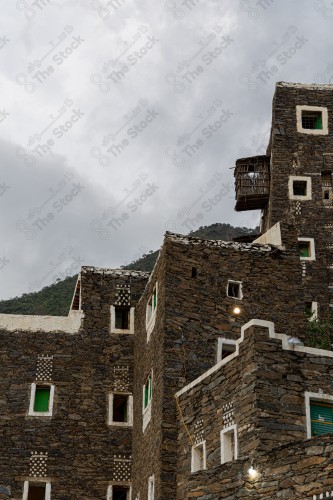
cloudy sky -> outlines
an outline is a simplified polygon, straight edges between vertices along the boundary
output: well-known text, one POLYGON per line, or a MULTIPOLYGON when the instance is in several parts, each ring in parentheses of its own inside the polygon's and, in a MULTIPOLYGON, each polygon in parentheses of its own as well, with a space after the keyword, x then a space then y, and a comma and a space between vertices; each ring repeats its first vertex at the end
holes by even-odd
POLYGON ((306 0, 139 0, 16 0, 2 3, 0 23, 0 137, 1 159, 0 182, 0 300, 37 290, 59 278, 76 273, 82 265, 117 267, 130 262, 150 250, 159 249, 166 229, 181 233, 217 222, 253 227, 258 223, 258 212, 234 212, 233 167, 238 157, 265 153, 271 120, 271 103, 276 81, 313 82, 327 83, 333 81, 333 2, 306 0))

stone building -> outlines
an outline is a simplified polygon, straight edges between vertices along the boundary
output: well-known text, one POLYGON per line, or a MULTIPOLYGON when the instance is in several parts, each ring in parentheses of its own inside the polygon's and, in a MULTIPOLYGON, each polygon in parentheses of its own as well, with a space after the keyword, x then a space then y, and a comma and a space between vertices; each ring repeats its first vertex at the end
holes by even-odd
POLYGON ((153 273, 82 267, 69 314, 67 318, 0 315, 0 443, 0 499, 47 500, 56 499, 159 500, 182 499, 225 500, 249 497, 261 499, 308 499, 333 498, 333 351, 308 347, 306 338, 307 316, 313 321, 327 318, 333 305, 333 232, 333 179, 332 175, 333 85, 277 84, 273 105, 272 130, 266 156, 237 159, 235 171, 236 210, 262 209, 261 234, 253 241, 214 241, 166 233, 153 273))

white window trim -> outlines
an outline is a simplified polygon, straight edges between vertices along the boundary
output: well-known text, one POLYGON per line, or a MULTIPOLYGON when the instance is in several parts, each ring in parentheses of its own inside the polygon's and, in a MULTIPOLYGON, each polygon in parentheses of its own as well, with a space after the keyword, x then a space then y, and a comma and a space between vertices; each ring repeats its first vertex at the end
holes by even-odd
POLYGON ((299 240, 297 241, 302 242, 302 241, 309 242, 310 244, 310 257, 304 257, 300 256, 300 260, 305 261, 312 261, 316 260, 315 257, 315 249, 314 238, 310 238, 302 237, 297 239, 299 240))
POLYGON ((154 500, 155 496, 155 479, 154 475, 153 475, 148 478, 148 494, 147 499, 150 500, 154 500), (151 489, 150 487, 152 484, 152 495, 149 493, 151 493, 151 489))
POLYGON ((297 132, 305 134, 314 135, 328 135, 328 114, 327 107, 312 106, 304 105, 296 105, 296 116, 297 132), (323 129, 304 129, 302 126, 302 111, 316 112, 317 111, 322 112, 322 123, 323 129))
POLYGON ((149 297, 149 299, 146 306, 146 323, 147 339, 147 343, 150 339, 150 337, 154 327, 155 326, 156 312, 158 305, 158 283, 156 282, 152 293, 149 297), (152 313, 148 321, 148 305, 155 291, 156 293, 156 305, 155 309, 152 310, 152 313))
POLYGON ((235 347, 235 352, 236 350, 236 341, 234 340, 228 339, 221 337, 223 338, 218 338, 217 358, 217 363, 222 360, 223 345, 231 345, 235 347))
POLYGON ((289 186, 288 184, 289 192, 289 199, 294 200, 304 201, 313 199, 312 198, 312 181, 311 177, 301 176, 290 176, 289 179, 289 186), (293 182, 295 181, 302 181, 307 183, 306 192, 307 193, 305 196, 299 195, 294 195, 293 192, 293 182))
POLYGON ((227 297, 237 300, 241 300, 243 299, 242 282, 240 281, 232 280, 228 280, 227 284, 226 293, 227 297), (240 285, 239 289, 240 293, 240 297, 233 297, 228 295, 229 282, 230 283, 234 284, 238 284, 240 285))
POLYGON ((52 384, 51 384, 43 382, 37 384, 32 382, 31 387, 29 410, 28 415, 31 416, 37 416, 41 417, 48 416, 52 416, 53 412, 53 408, 54 396, 55 386, 52 384), (34 406, 36 389, 37 385, 40 386, 46 386, 50 387, 49 409, 47 412, 35 412, 34 410, 34 406))
POLYGON ((193 446, 192 445, 191 454, 191 473, 193 473, 197 472, 201 470, 206 470, 207 468, 206 455, 206 440, 200 442, 193 446), (195 452, 197 448, 201 447, 202 445, 203 463, 203 468, 201 469, 196 469, 195 466, 195 452))
POLYGON ((225 449, 225 442, 226 434, 230 434, 233 433, 234 437, 234 459, 235 461, 238 457, 238 439, 237 428, 237 424, 234 424, 222 430, 221 430, 220 434, 221 446, 221 464, 227 463, 228 462, 232 460, 226 456, 225 449))
POLYGON ((318 303, 316 302, 311 302, 311 316, 309 317, 309 321, 314 321, 318 319, 318 303))
POLYGON ((30 482, 33 486, 38 485, 38 483, 44 484, 45 486, 45 500, 51 500, 51 483, 49 482, 32 479, 29 481, 24 481, 23 494, 23 500, 27 500, 28 499, 29 487, 30 482))
MULTIPOLYGON (((143 386, 143 399, 142 403, 143 423, 143 433, 151 419, 153 392, 151 397, 146 408, 144 407, 145 389, 145 383, 143 386)), ((152 370, 147 378, 151 377, 151 386, 153 386, 153 372, 152 370)), ((150 394, 150 392, 148 389, 148 394, 150 394)))
POLYGON ((121 486, 128 487, 129 489, 128 499, 125 500, 131 500, 132 496, 132 488, 131 483, 127 482, 114 482, 108 486, 107 493, 107 500, 113 500, 113 486, 121 486))
POLYGON ((115 308, 116 306, 112 305, 110 306, 111 324, 111 333, 122 334, 134 334, 134 315, 135 309, 134 307, 130 307, 129 328, 130 329, 116 329, 115 325, 116 321, 116 317, 115 308))
POLYGON ((108 425, 112 426, 129 427, 133 425, 133 397, 130 393, 126 392, 114 392, 109 394, 108 415, 108 425), (127 422, 117 422, 113 421, 113 403, 114 395, 123 395, 128 396, 127 405, 127 422))
POLYGON ((306 423, 307 437, 309 440, 312 436, 311 435, 311 420, 310 405, 311 401, 316 402, 325 402, 333 404, 333 395, 329 394, 318 393, 308 392, 306 390, 305 395, 305 401, 306 419, 306 423))

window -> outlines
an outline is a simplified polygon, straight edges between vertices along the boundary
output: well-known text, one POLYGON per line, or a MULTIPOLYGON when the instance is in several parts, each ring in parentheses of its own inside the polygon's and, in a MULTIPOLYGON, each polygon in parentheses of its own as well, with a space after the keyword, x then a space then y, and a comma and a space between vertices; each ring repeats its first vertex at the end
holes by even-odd
POLYGON ((193 267, 192 266, 191 275, 192 278, 196 278, 197 276, 197 268, 193 267))
POLYGON ((242 283, 238 281, 233 281, 229 280, 227 286, 227 296, 230 297, 242 300, 242 283))
POLYGON ((155 321, 156 312, 157 304, 157 282, 152 293, 152 294, 148 301, 146 309, 146 322, 147 338, 147 342, 149 341, 150 337, 150 335, 154 327, 155 321))
POLYGON ((322 171, 321 174, 323 198, 325 204, 331 204, 331 199, 333 202, 333 181, 332 172, 329 170, 325 171, 322 171))
POLYGON ((317 135, 328 135, 328 115, 326 107, 311 106, 303 105, 296 105, 296 116, 297 130, 299 133, 303 133, 317 135))
POLYGON ((191 467, 191 473, 196 472, 200 470, 206 470, 206 441, 202 441, 204 442, 199 443, 194 446, 192 446, 191 467))
POLYGON ((23 500, 51 500, 51 485, 50 483, 30 481, 25 481, 23 491, 23 500))
POLYGON ((133 396, 128 394, 120 393, 113 393, 109 395, 109 425, 127 426, 131 426, 133 423, 133 396))
POLYGON ((229 427, 221 431, 221 464, 237 459, 238 455, 238 449, 237 428, 236 424, 229 427))
POLYGON ((217 363, 223 359, 224 359, 229 356, 236 351, 236 341, 223 338, 219 338, 218 340, 217 357, 217 363))
POLYGON ((312 238, 298 238, 298 246, 300 258, 302 260, 315 260, 315 256, 314 239, 312 238))
POLYGON ((289 176, 289 199, 303 201, 312 199, 312 181, 311 177, 295 176, 289 176))
POLYGON ((143 431, 144 431, 148 424, 150 420, 151 416, 151 412, 152 390, 152 372, 151 372, 146 381, 146 382, 143 387, 143 431))
POLYGON ((31 390, 29 410, 29 415, 34 416, 52 416, 53 405, 54 393, 54 385, 40 384, 33 383, 31 386, 31 390))
POLYGON ((148 482, 148 500, 154 500, 155 496, 155 484, 154 475, 153 475, 149 477, 148 482))
POLYGON ((333 396, 329 394, 305 392, 306 419, 307 429, 307 437, 310 438, 318 435, 327 434, 333 434, 333 396))
POLYGON ((111 484, 113 485, 109 485, 107 495, 107 500, 130 500, 131 496, 131 486, 128 484, 111 484))
POLYGON ((111 333, 134 334, 134 307, 120 306, 111 306, 111 333))
POLYGON ((306 302, 305 305, 305 310, 307 319, 310 321, 316 320, 318 316, 318 307, 317 302, 306 302))

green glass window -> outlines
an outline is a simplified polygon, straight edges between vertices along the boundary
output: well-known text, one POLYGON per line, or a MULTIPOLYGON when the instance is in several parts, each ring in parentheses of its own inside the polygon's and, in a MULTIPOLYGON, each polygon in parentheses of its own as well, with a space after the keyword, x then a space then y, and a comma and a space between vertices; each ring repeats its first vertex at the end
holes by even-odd
POLYGON ((307 242, 299 242, 299 251, 300 257, 310 257, 310 244, 307 242))
POLYGON ((36 389, 35 393, 34 410, 36 412, 48 412, 49 408, 50 391, 50 387, 48 386, 37 386, 36 389))
POLYGON ((333 434, 333 405, 328 404, 319 402, 313 402, 310 404, 311 424, 311 435, 314 436, 325 434, 333 434))
POLYGON ((152 376, 150 375, 144 387, 144 408, 146 408, 149 404, 152 398, 152 376))

